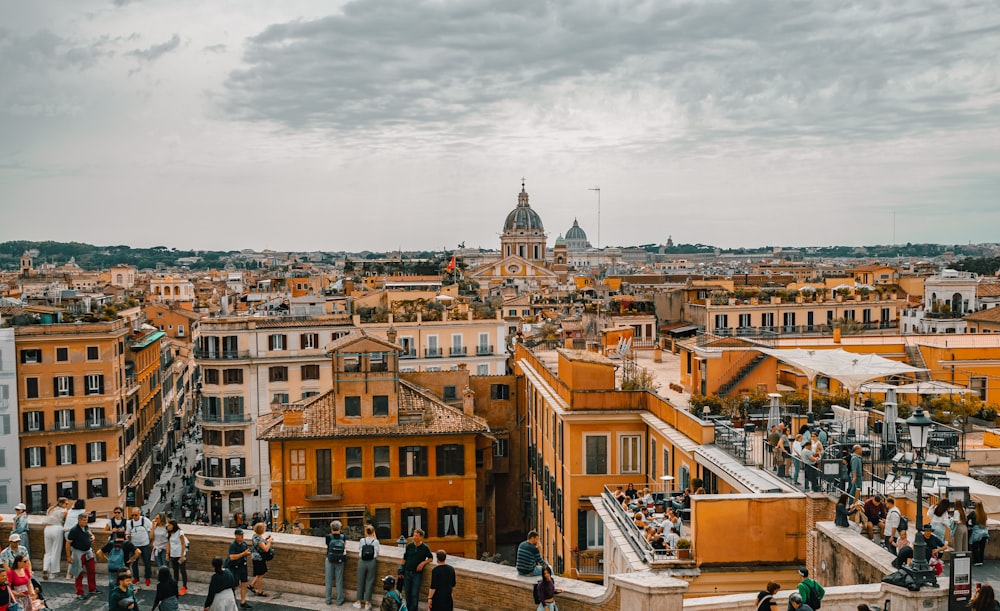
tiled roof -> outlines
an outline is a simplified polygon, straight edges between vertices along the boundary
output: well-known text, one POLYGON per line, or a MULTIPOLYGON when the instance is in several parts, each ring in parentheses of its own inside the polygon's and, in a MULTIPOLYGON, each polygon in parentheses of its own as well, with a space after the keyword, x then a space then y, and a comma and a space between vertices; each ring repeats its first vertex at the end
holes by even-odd
POLYGON ((398 346, 388 341, 384 337, 380 337, 370 334, 366 329, 353 328, 349 333, 328 343, 325 347, 326 352, 330 353, 338 351, 359 341, 366 339, 385 346, 387 349, 398 350, 398 346))
POLYGON ((977 297, 1000 297, 1000 283, 992 282, 980 282, 977 286, 977 297))
POLYGON ((972 313, 964 317, 965 321, 980 322, 985 322, 1000 323, 1000 307, 994 307, 972 313))
POLYGON ((259 439, 271 441, 297 439, 348 438, 372 436, 415 436, 480 433, 490 433, 489 427, 484 419, 466 414, 460 409, 446 404, 425 389, 404 380, 400 380, 400 399, 398 423, 379 425, 366 425, 338 426, 335 417, 335 397, 333 391, 311 398, 305 402, 258 417, 259 439), (287 427, 283 426, 285 411, 299 410, 303 412, 303 426, 287 427))

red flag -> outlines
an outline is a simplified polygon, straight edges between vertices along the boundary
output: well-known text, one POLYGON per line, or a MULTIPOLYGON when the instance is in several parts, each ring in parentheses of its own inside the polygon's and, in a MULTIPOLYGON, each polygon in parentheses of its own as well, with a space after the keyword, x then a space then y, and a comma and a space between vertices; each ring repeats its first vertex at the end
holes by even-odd
POLYGON ((453 255, 450 262, 446 267, 446 271, 450 272, 455 270, 456 264, 456 260, 454 255, 453 255))

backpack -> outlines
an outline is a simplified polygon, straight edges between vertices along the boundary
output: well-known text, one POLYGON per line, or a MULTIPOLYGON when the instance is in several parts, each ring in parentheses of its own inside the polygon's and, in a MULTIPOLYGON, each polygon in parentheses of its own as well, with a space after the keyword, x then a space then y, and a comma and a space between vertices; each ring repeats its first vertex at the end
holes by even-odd
POLYGON ((897 528, 897 533, 904 531, 908 531, 908 517, 900 515, 899 524, 897 528))
POLYGON ((533 586, 533 599, 535 604, 540 604, 543 602, 542 593, 543 582, 541 579, 533 586))
POLYGON ((125 568, 125 561, 123 547, 120 545, 113 545, 107 556, 107 568, 109 572, 116 572, 124 568, 125 568))
POLYGON ((408 611, 407 605, 402 599, 397 591, 391 589, 386 595, 390 598, 397 603, 396 611, 408 611))
POLYGON ((364 561, 369 561, 374 559, 375 555, 375 549, 373 544, 366 539, 362 539, 362 545, 360 551, 360 559, 364 561))
POLYGON ((260 538, 256 536, 254 538, 254 547, 261 559, 261 560, 266 562, 273 560, 274 556, 274 551, 273 542, 267 550, 264 550, 259 547, 259 543, 257 542, 260 538))
POLYGON ((818 589, 814 581, 810 580, 807 584, 808 594, 809 592, 808 601, 805 601, 812 609, 817 610, 821 607, 821 598, 818 589))
POLYGON ((327 542, 327 560, 332 563, 342 563, 346 558, 346 542, 345 537, 341 534, 329 534, 327 542))

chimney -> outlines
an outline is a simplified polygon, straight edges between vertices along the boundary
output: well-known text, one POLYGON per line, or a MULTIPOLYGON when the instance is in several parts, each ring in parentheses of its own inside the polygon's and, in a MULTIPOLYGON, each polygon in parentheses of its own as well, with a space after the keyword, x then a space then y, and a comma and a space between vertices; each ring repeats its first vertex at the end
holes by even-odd
POLYGON ((474 403, 475 393, 470 387, 466 386, 463 390, 463 412, 467 415, 471 416, 474 415, 474 403))
POLYGON ((394 326, 390 326, 387 331, 386 334, 387 339, 390 343, 395 344, 397 339, 397 331, 394 326))

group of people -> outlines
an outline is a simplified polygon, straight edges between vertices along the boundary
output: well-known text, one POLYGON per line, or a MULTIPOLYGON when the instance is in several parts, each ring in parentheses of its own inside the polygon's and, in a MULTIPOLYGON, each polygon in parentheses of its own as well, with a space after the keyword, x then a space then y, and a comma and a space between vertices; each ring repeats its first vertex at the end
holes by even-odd
MULTIPOLYGON (((824 447, 828 440, 828 432, 822 426, 812 427, 804 423, 797 434, 791 434, 787 423, 779 423, 771 428, 767 440, 772 453, 772 469, 781 477, 789 479, 798 485, 802 476, 802 484, 806 490, 819 490, 819 465, 823 458, 824 447)), ((860 464, 859 466, 859 483, 860 481, 860 464)))
MULTIPOLYGON (((807 568, 803 567, 797 570, 801 578, 795 590, 789 594, 788 600, 787 611, 814 611, 819 608, 820 603, 825 595, 825 589, 816 581, 809 577, 809 572, 807 568)), ((780 589, 780 584, 772 581, 767 583, 764 590, 760 591, 757 596, 757 611, 777 611, 777 603, 774 597, 780 589)))
MULTIPOLYGON (((432 562, 436 563, 431 572, 428 597, 426 603, 428 611, 451 611, 454 607, 452 592, 456 585, 456 575, 453 567, 447 564, 447 553, 443 550, 432 553, 429 546, 423 541, 424 531, 418 528, 413 530, 411 539, 404 548, 403 561, 395 577, 390 575, 383 578, 382 584, 385 591, 380 607, 380 611, 398 611, 404 600, 408 611, 418 611, 424 570, 432 562)), ((335 519, 330 525, 330 532, 326 537, 327 552, 326 556, 325 585, 326 603, 341 605, 345 599, 343 578, 345 566, 348 561, 346 550, 346 536, 341 522, 335 519)), ((373 524, 365 524, 363 536, 359 540, 356 599, 353 606, 358 609, 372 609, 372 598, 380 547, 373 524)))
POLYGON ((657 513, 655 500, 649 488, 638 490, 630 483, 625 490, 620 484, 614 492, 614 496, 624 512, 632 517, 633 525, 642 532, 645 539, 653 549, 669 555, 674 554, 683 535, 683 521, 679 512, 690 509, 690 495, 705 492, 701 490, 693 492, 688 488, 675 498, 663 500, 662 512, 657 513))

